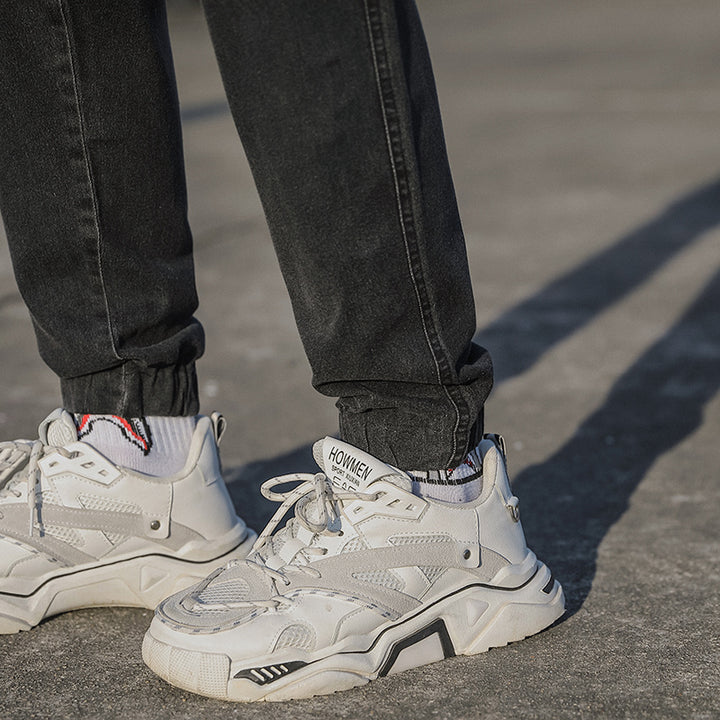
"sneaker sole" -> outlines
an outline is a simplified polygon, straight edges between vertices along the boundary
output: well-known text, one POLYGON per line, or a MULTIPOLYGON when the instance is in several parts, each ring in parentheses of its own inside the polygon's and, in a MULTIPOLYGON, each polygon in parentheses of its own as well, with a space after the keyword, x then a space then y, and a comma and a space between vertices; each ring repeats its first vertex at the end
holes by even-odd
POLYGON ((523 639, 548 627, 564 614, 564 595, 561 587, 544 564, 538 562, 537 570, 528 581, 518 588, 505 589, 481 585, 472 585, 461 588, 414 614, 406 616, 386 627, 371 641, 367 650, 360 652, 340 652, 315 659, 278 662, 277 657, 268 656, 249 667, 247 660, 235 663, 228 655, 186 650, 158 639, 151 634, 159 621, 153 623, 143 642, 143 661, 160 677, 179 688, 210 697, 234 701, 277 701, 305 698, 357 687, 377 678, 458 655, 473 655, 523 639))
MULTIPOLYGON (((148 554, 75 570, 48 579, 29 595, 22 595, 0 592, 0 634, 12 634, 33 628, 45 618, 65 612, 84 608, 107 606, 139 607, 153 609, 165 598, 205 578, 212 570, 233 559, 246 557, 256 538, 254 531, 247 529, 240 541, 229 550, 207 560, 195 561, 159 554, 148 554)), ((226 549, 227 541, 220 546, 226 549)))

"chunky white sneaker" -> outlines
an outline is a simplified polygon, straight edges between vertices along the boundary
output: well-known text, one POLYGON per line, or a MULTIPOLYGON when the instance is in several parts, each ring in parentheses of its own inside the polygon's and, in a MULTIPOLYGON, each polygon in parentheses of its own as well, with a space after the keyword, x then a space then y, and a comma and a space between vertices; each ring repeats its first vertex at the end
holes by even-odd
POLYGON ((268 498, 285 501, 256 543, 256 552, 217 571, 192 588, 161 602, 143 642, 143 658, 150 668, 175 686, 211 697, 238 701, 281 700, 330 693, 363 684, 375 678, 456 655, 471 655, 524 638, 549 626, 564 613, 563 591, 546 566, 527 548, 519 520, 517 499, 511 494, 499 436, 489 436, 478 446, 484 467, 482 495, 472 503, 454 504, 420 498, 410 493, 411 481, 406 474, 341 441, 329 437, 315 444, 315 456, 324 474, 285 476, 264 483, 263 492, 268 498), (282 530, 270 535, 289 507, 295 503, 295 515, 282 530), (276 494, 270 488, 295 480, 302 483, 290 492, 276 494))
POLYGON ((147 476, 115 465, 86 443, 77 440, 77 431, 71 414, 57 409, 39 427, 39 440, 0 443, 0 633, 11 633, 31 628, 46 617, 69 610, 93 606, 136 606, 153 608, 166 596, 198 581, 217 566, 246 555, 256 537, 237 516, 221 475, 217 447, 224 423, 220 415, 200 418, 190 445, 187 463, 181 472, 165 478, 147 476))

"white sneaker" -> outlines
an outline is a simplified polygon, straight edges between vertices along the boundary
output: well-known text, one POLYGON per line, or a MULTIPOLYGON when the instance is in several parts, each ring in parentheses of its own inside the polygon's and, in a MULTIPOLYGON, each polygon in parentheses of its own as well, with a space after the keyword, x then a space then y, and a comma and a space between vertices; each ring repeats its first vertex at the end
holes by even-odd
POLYGON ((247 554, 256 536, 235 513, 221 474, 217 446, 224 424, 220 415, 200 418, 190 445, 185 469, 173 476, 158 479, 117 466, 85 442, 79 442, 72 415, 57 409, 39 427, 39 440, 0 443, 0 634, 29 629, 46 617, 70 610, 93 606, 135 606, 154 608, 164 597, 196 582, 217 566, 247 554))
POLYGON ((325 474, 284 476, 266 482, 262 491, 268 498, 285 501, 256 543, 257 552, 216 571, 200 583, 161 602, 143 642, 143 659, 152 670, 178 687, 215 698, 238 701, 281 700, 324 694, 361 685, 375 678, 456 655, 472 655, 534 634, 553 623, 564 611, 563 591, 546 566, 527 548, 518 515, 518 502, 509 487, 499 436, 486 436, 478 448, 484 467, 482 495, 473 503, 453 504, 413 496, 408 475, 343 442, 328 437, 315 444, 315 457, 325 474), (295 503, 295 515, 281 531, 271 534, 287 509, 295 503), (271 487, 292 481, 302 482, 293 491, 273 493, 271 487))

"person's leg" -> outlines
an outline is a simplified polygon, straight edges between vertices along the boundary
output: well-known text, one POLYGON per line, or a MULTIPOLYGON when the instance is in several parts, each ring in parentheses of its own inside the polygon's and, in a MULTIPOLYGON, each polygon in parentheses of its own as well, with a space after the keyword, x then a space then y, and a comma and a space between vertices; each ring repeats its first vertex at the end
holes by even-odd
POLYGON ((340 427, 343 439, 399 467, 454 468, 477 442, 475 425, 493 381, 488 353, 470 342, 475 330, 474 307, 464 244, 444 142, 432 72, 420 22, 412 1, 369 0, 266 2, 235 0, 205 0, 205 9, 231 109, 255 177, 313 374, 314 386, 323 393, 339 397, 340 427))
POLYGON ((203 350, 203 331, 192 315, 196 307, 191 238, 186 219, 186 196, 177 100, 162 0, 113 2, 26 0, 4 4, 0 13, 0 86, 4 95, 0 107, 0 209, 5 225, 18 284, 32 317, 42 357, 61 380, 64 405, 69 411, 118 414, 124 416, 197 414, 198 406, 194 362, 203 350))
POLYGON ((194 362, 203 349, 202 329, 192 316, 196 305, 177 101, 162 0, 25 0, 0 6, 0 203, 19 287, 29 307, 43 358, 60 377, 65 410, 54 411, 39 427, 39 440, 0 443, 0 634, 30 628, 48 615, 93 604, 154 606, 165 595, 200 578, 226 558, 246 555, 253 537, 237 516, 221 477, 217 448, 222 422, 194 416, 198 410, 194 362))
POLYGON ((430 68, 417 15, 409 0, 291 0, 265 3, 205 0, 231 105, 258 184, 319 390, 340 396, 342 441, 327 436, 312 448, 321 473, 275 478, 262 487, 267 498, 285 501, 246 561, 218 571, 204 583, 161 602, 143 645, 144 661, 158 674, 181 688, 224 699, 248 701, 307 697, 357 686, 383 675, 460 654, 476 654, 541 631, 561 615, 565 604, 559 583, 527 547, 505 468, 504 441, 493 435, 475 444, 473 430, 491 383, 488 355, 471 344, 474 322, 466 257, 448 168, 430 68), (295 500, 295 517, 276 533, 275 529, 295 500), (273 492, 273 486, 299 481, 292 493, 273 492))

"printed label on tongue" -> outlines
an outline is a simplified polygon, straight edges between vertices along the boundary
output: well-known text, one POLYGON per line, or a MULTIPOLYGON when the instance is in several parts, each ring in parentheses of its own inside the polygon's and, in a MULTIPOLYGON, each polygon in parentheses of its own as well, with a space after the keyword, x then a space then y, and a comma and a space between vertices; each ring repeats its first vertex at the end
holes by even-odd
POLYGON ((399 474, 392 467, 364 452, 341 441, 331 438, 327 438, 324 443, 323 452, 324 472, 334 485, 343 489, 356 490, 362 489, 380 477, 399 474))

